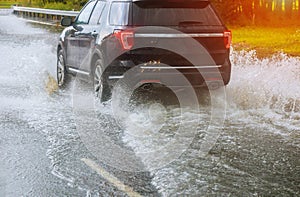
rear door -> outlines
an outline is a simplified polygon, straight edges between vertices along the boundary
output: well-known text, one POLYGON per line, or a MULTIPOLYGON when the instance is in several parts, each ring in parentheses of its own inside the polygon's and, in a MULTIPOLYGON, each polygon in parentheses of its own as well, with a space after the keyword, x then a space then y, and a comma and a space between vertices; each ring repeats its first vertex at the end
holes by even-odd
POLYGON ((89 19, 97 1, 93 0, 93 1, 88 2, 76 19, 74 23, 74 28, 72 32, 66 39, 67 43, 68 41, 67 48, 67 62, 68 66, 73 68, 78 69, 81 67, 82 63, 82 59, 84 55, 82 53, 80 44, 80 40, 85 39, 85 34, 89 34, 88 27, 89 19))
POLYGON ((94 8, 87 25, 82 26, 83 30, 80 32, 78 32, 79 39, 80 55, 81 62, 80 66, 80 70, 88 72, 90 67, 90 63, 91 55, 93 51, 95 45, 95 41, 101 29, 100 28, 100 20, 101 16, 106 4, 104 1, 98 1, 94 8))

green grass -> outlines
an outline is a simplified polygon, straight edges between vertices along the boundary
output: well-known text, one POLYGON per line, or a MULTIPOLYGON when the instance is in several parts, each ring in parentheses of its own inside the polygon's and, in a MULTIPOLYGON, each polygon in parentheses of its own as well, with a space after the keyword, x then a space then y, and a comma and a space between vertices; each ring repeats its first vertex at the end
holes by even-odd
MULTIPOLYGON (((16 4, 20 6, 29 6, 29 0, 0 0, 0 8, 9 8, 13 5, 16 4)), ((36 1, 32 1, 31 3, 31 7, 39 7, 37 2, 36 1)))
POLYGON ((48 3, 43 7, 47 9, 63 10, 71 10, 75 7, 74 6, 71 2, 69 2, 65 4, 63 3, 48 3))
POLYGON ((0 0, 0 8, 9 8, 13 5, 15 4, 19 4, 19 5, 23 3, 21 1, 17 1, 13 0, 9 1, 8 0, 6 1, 2 1, 0 0))
POLYGON ((29 5, 29 1, 23 0, 0 0, 0 9, 6 8, 10 8, 12 5, 17 4, 21 6, 40 7, 48 9, 66 10, 71 10, 75 9, 80 10, 80 8, 79 7, 72 4, 72 2, 63 3, 57 2, 59 3, 52 2, 54 3, 47 3, 43 6, 42 6, 36 1, 31 0, 31 5, 29 5))
POLYGON ((269 27, 252 27, 231 27, 233 34, 233 45, 236 50, 245 50, 247 51, 252 50, 256 50, 258 57, 268 57, 273 55, 274 53, 283 52, 291 56, 300 56, 300 27, 284 27, 280 28, 274 27, 275 28, 269 27))

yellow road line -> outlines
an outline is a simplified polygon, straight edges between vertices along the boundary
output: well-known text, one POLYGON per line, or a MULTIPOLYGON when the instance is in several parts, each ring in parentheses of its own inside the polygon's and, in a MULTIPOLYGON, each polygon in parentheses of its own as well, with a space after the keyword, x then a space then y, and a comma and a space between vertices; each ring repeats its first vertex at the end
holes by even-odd
POLYGON ((92 169, 95 171, 104 178, 111 183, 121 191, 122 191, 128 195, 130 197, 141 197, 141 195, 136 192, 130 187, 124 184, 119 180, 104 169, 96 163, 93 161, 89 159, 84 158, 80 160, 82 161, 92 169))

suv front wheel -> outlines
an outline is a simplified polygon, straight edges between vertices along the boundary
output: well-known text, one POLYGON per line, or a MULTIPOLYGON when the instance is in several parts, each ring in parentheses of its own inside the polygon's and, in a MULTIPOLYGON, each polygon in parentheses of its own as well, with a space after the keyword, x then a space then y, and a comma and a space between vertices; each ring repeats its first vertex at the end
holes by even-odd
POLYGON ((69 80, 68 72, 67 74, 64 58, 63 51, 64 50, 60 49, 57 56, 57 81, 59 88, 64 88, 67 84, 69 80))

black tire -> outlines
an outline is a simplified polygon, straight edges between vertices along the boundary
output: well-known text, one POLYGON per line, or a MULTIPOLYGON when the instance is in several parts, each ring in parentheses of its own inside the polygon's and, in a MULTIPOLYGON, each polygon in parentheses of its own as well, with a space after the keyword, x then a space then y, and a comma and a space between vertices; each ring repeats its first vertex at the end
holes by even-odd
POLYGON ((65 64, 64 54, 62 49, 60 49, 57 55, 57 81, 58 87, 62 89, 66 87, 70 80, 70 77, 68 73, 67 72, 65 64))
POLYGON ((96 61, 93 68, 92 78, 93 86, 93 90, 96 97, 100 99, 101 102, 104 102, 110 99, 111 97, 111 92, 108 84, 104 74, 103 73, 103 69, 102 62, 100 59, 96 61))
POLYGON ((231 69, 232 71, 230 60, 226 60, 226 62, 223 66, 222 70, 221 70, 223 81, 225 86, 228 85, 231 79, 231 69))

